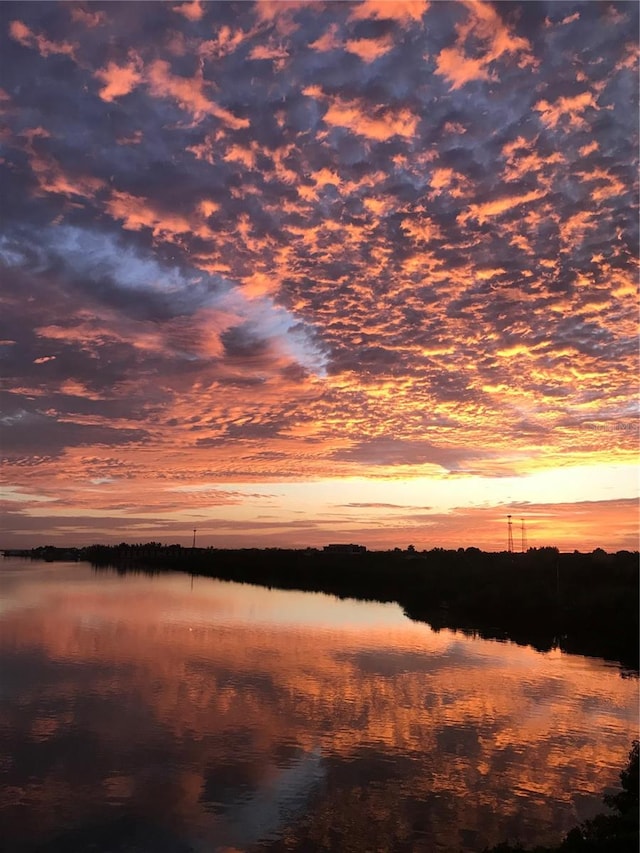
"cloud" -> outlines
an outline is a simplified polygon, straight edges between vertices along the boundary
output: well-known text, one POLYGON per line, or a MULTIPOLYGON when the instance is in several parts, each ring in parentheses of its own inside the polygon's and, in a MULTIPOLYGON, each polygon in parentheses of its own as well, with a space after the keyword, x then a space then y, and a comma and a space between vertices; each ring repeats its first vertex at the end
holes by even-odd
POLYGON ((88 28, 93 28, 102 26, 106 23, 107 19, 106 13, 102 11, 92 11, 82 8, 82 6, 76 4, 69 9, 72 22, 81 24, 88 28))
POLYGON ((589 126, 583 114, 589 108, 596 110, 598 109, 596 101, 592 92, 586 91, 572 97, 560 97, 555 103, 551 104, 547 100, 542 100, 535 104, 534 108, 540 113, 541 121, 548 127, 554 129, 562 122, 572 128, 585 128, 589 126))
POLYGON ((3 436, 2 451, 6 458, 36 453, 54 456, 71 446, 108 446, 125 445, 132 442, 139 443, 149 436, 146 430, 129 428, 119 429, 106 423, 100 424, 84 423, 70 419, 62 421, 48 414, 21 409, 6 413, 2 419, 2 430, 3 436))
POLYGON ((171 8, 173 11, 183 16, 188 20, 193 22, 201 20, 205 13, 201 0, 192 0, 192 2, 185 2, 171 8))
POLYGON ((391 2, 387 0, 362 0, 364 1, 354 5, 350 16, 353 21, 369 19, 380 20, 395 19, 402 23, 420 22, 424 14, 428 9, 430 4, 424 0, 395 0, 391 2))
POLYGON ((356 55, 364 62, 369 63, 387 54, 394 46, 394 42, 391 34, 379 39, 353 39, 345 42, 345 50, 356 55))
POLYGON ((457 447, 438 446, 426 440, 409 440, 389 438, 373 438, 335 453, 335 459, 355 459, 367 465, 393 466, 422 465, 441 467, 453 471, 470 467, 473 460, 487 455, 486 451, 471 449, 467 447, 457 447))
POLYGON ((438 55, 436 62, 436 72, 447 79, 454 90, 474 81, 499 81, 499 73, 492 68, 500 60, 504 63, 515 59, 519 67, 535 66, 535 61, 531 54, 531 45, 527 39, 514 33, 510 27, 505 24, 492 4, 473 0, 468 0, 460 5, 465 8, 466 18, 456 25, 456 41, 453 47, 443 48, 438 55), (473 50, 478 55, 469 57, 468 50, 473 50))
POLYGON ((140 58, 133 55, 132 61, 120 67, 115 62, 109 62, 105 68, 97 70, 94 76, 104 84, 98 95, 105 101, 111 102, 132 92, 142 79, 140 58))
POLYGON ((339 97, 326 97, 329 105, 323 117, 323 121, 328 125, 350 129, 354 132, 372 140, 385 141, 397 136, 412 138, 415 133, 418 122, 418 118, 407 109, 393 110, 379 109, 372 115, 366 105, 356 99, 352 100, 346 100, 339 97))
POLYGON ((336 504, 337 507, 361 509, 414 509, 427 510, 431 507, 417 507, 388 503, 365 502, 361 503, 355 502, 344 504, 336 504))
POLYGON ((499 216, 506 212, 531 202, 536 201, 544 197, 545 193, 541 190, 533 190, 520 196, 497 198, 493 200, 479 204, 473 204, 469 206, 468 210, 459 216, 460 224, 464 224, 470 219, 475 219, 481 224, 485 223, 488 219, 495 216, 499 216))
POLYGON ((12 20, 9 25, 9 33, 12 39, 26 47, 37 49, 41 56, 45 58, 56 54, 74 57, 75 53, 75 47, 70 43, 65 41, 57 42, 47 39, 44 35, 33 32, 29 27, 19 20, 12 20))
POLYGON ((233 129, 247 128, 250 123, 248 119, 235 116, 231 111, 224 108, 209 99, 205 93, 205 81, 202 72, 198 71, 195 76, 191 78, 171 74, 169 62, 158 59, 151 63, 147 69, 147 73, 151 94, 155 97, 168 97, 174 99, 181 108, 191 113, 197 122, 207 115, 211 115, 217 118, 224 124, 233 129))

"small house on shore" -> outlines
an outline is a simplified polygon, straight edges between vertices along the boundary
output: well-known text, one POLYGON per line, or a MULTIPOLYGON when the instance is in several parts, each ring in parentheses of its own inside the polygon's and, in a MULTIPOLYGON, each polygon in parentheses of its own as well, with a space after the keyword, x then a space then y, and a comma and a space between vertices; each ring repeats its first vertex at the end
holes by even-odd
POLYGON ((330 544, 323 547, 323 552, 334 554, 359 554, 367 552, 366 546, 354 544, 330 544))

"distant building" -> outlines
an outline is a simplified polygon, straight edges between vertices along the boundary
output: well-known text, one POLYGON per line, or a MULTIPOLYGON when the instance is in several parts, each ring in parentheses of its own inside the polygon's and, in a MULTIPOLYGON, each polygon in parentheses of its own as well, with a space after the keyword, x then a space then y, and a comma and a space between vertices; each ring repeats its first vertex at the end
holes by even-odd
POLYGON ((323 547, 324 553, 343 554, 358 554, 367 552, 366 546, 354 544, 330 544, 323 547))

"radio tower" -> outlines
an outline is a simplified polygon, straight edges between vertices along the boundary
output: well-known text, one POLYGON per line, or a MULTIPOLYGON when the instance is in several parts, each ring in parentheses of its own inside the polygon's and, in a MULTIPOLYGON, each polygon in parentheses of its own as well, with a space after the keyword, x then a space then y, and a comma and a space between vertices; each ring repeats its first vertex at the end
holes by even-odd
POLYGON ((521 549, 522 553, 525 553, 527 549, 527 537, 525 525, 525 520, 521 518, 521 549))
POLYGON ((193 529, 193 534, 192 549, 195 548, 196 538, 196 528, 193 529))
POLYGON ((508 552, 511 553, 513 552, 513 535, 511 515, 507 515, 508 523, 508 552))

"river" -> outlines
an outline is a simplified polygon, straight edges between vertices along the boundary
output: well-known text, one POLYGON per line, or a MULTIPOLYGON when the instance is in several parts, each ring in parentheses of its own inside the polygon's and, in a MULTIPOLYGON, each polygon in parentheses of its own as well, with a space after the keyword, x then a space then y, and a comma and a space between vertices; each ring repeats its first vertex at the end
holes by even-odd
POLYGON ((397 605, 343 600, 322 594, 274 590, 177 574, 146 575, 96 571, 84 563, 42 563, 6 558, 0 564, 0 835, 7 853, 57 853, 90 850, 100 853, 231 853, 237 851, 354 851, 433 851, 473 853, 507 839, 528 844, 558 842, 571 827, 603 810, 602 795, 615 789, 638 725, 638 681, 608 662, 472 637, 409 620, 397 605))

